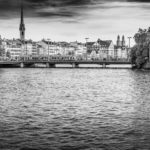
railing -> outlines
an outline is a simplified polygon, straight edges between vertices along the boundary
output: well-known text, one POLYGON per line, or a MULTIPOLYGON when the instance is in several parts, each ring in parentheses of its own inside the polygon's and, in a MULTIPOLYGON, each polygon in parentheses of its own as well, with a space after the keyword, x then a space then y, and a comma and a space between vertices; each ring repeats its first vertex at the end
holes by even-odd
POLYGON ((8 61, 0 61, 0 65, 1 64, 5 63, 4 64, 8 63, 8 64, 10 63, 11 64, 15 63, 13 64, 18 63, 47 63, 62 64, 60 63, 64 64, 63 63, 67 64, 68 62, 68 64, 72 63, 83 64, 102 64, 100 63, 109 64, 131 64, 131 62, 129 61, 112 61, 108 60, 110 61, 106 60, 22 60, 24 61, 18 60, 13 61, 15 60, 10 60, 8 61))
POLYGON ((63 56, 57 57, 59 56, 55 57, 56 56, 48 57, 45 56, 41 57, 33 57, 29 56, 31 57, 21 57, 17 59, 1 58, 0 59, 0 63, 10 63, 8 62, 14 63, 12 62, 17 63, 22 63, 20 62, 29 63, 52 63, 50 62, 57 63, 64 63, 62 62, 67 63, 103 63, 101 62, 106 63, 119 63, 123 64, 123 63, 127 64, 125 63, 130 63, 130 60, 126 59, 115 59, 111 58, 107 59, 93 58, 80 58, 72 56, 68 56, 62 57, 63 56))

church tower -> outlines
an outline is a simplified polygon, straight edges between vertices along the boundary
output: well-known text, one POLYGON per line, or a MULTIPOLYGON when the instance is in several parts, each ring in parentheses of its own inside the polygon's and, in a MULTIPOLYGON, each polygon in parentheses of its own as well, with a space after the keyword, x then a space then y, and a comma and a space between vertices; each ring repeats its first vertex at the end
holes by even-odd
POLYGON ((24 18, 23 5, 23 1, 21 0, 21 19, 20 17, 21 21, 20 19, 20 25, 19 29, 20 33, 20 40, 23 41, 25 40, 25 29, 24 18))
POLYGON ((117 47, 120 47, 121 46, 121 42, 120 37, 118 34, 117 41, 117 47))
POLYGON ((124 34, 122 37, 122 47, 125 47, 126 44, 124 34))

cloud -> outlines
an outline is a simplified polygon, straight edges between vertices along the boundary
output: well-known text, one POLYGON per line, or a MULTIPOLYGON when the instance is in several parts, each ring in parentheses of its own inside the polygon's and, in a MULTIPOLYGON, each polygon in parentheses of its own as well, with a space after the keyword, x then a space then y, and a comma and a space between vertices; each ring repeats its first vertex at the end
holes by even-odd
MULTIPOLYGON (((119 3, 126 2, 130 3, 134 2, 138 3, 139 2, 150 2, 150 0, 105 0, 24 0, 24 4, 25 16, 29 18, 35 17, 48 18, 66 18, 81 17, 85 15, 88 10, 93 9, 96 7, 99 7, 99 9, 110 9, 112 1, 113 2, 121 2, 119 3), (107 4, 107 6, 102 5, 104 4, 107 4)), ((21 0, 0 0, 0 19, 4 19, 19 18, 20 16, 20 4, 21 0)), ((112 7, 118 7, 123 7, 121 6, 117 5, 112 7)))
MULTIPOLYGON (((96 5, 101 3, 105 3, 105 0, 24 0, 24 6, 26 17, 75 17, 81 15, 80 11, 83 12, 83 10, 86 10, 90 8, 91 6, 96 5)), ((0 18, 4 18, 7 19, 19 17, 20 4, 21 0, 0 0, 0 18)), ((120 0, 107 0, 107 2, 118 1, 122 1, 120 0)), ((121 0, 123 1, 125 0, 121 0)))
MULTIPOLYGON (((27 17, 34 17, 32 16, 39 17, 72 17, 78 15, 76 11, 77 10, 80 8, 86 7, 91 4, 91 0, 53 0, 55 1, 49 0, 24 0, 24 5, 25 13, 27 17)), ((13 18, 18 17, 19 12, 20 8, 20 1, 22 0, 0 0, 0 18, 13 18)))
POLYGON ((149 3, 150 1, 150 0, 126 0, 129 2, 141 2, 141 3, 145 2, 149 3))
MULTIPOLYGON (((83 39, 86 37, 90 37, 91 40, 97 38, 112 39, 116 39, 116 35, 120 34, 124 34, 128 36, 134 35, 140 26, 142 28, 147 28, 149 25, 150 4, 148 0, 144 2, 139 0, 24 0, 25 17, 26 31, 26 37, 38 40, 44 37, 49 37, 56 40, 70 40, 83 39)), ((19 36, 18 29, 20 13, 20 0, 0 0, 0 14, 1 34, 8 38, 13 37, 19 36)))

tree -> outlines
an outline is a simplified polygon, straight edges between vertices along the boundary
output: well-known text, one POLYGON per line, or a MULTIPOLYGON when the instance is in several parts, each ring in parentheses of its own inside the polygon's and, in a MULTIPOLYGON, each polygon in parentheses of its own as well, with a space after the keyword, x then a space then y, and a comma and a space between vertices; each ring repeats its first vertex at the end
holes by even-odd
POLYGON ((148 32, 150 35, 150 27, 148 30, 144 29, 142 29, 140 28, 138 32, 135 34, 134 38, 136 43, 134 47, 132 47, 131 52, 131 60, 133 65, 134 63, 137 67, 138 68, 142 68, 145 63, 147 62, 149 55, 150 39, 148 37, 148 32))

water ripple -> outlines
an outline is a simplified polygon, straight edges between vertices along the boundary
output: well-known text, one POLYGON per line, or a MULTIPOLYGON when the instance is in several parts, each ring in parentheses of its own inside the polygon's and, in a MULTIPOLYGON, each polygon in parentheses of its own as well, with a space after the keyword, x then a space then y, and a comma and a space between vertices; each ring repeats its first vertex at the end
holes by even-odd
POLYGON ((150 95, 150 72, 135 71, 129 70, 112 70, 76 69, 11 69, 1 69, 0 72, 0 150, 150 150, 150 103, 149 99, 150 95))

